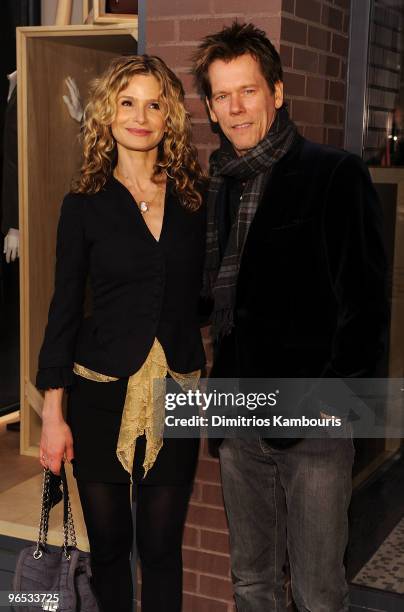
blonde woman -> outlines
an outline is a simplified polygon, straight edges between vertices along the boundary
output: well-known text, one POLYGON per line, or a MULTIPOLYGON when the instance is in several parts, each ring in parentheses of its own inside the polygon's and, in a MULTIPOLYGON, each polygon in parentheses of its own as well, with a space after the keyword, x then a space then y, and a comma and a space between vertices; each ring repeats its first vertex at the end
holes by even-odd
POLYGON ((190 122, 184 107, 184 93, 180 82, 158 57, 134 56, 115 59, 95 84, 85 114, 83 141, 83 162, 79 178, 63 202, 58 230, 55 290, 39 361, 37 388, 46 389, 40 450, 40 463, 57 474, 64 458, 73 464, 91 548, 94 589, 103 612, 131 612, 133 594, 129 558, 133 534, 129 491, 131 480, 138 495, 136 526, 137 543, 142 569, 142 612, 181 611, 182 575, 181 543, 184 522, 198 454, 198 439, 161 439, 153 427, 162 417, 153 400, 153 379, 171 376, 181 386, 196 384, 205 360, 198 323, 197 308, 203 265, 206 221, 201 192, 203 180, 194 147, 190 144, 190 122), (82 314, 86 283, 91 289, 92 312, 89 317, 82 314), (68 389, 67 423, 62 416, 63 389, 68 389))

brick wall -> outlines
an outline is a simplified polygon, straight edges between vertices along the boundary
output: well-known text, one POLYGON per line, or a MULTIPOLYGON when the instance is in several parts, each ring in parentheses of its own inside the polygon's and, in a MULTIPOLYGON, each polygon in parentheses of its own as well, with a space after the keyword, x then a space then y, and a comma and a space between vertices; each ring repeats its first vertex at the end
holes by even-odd
MULTIPOLYGON (((210 152, 217 146, 217 137, 211 132, 204 108, 192 86, 192 79, 189 73, 190 57, 201 37, 231 23, 236 18, 240 21, 251 21, 264 30, 280 52, 285 70, 285 91, 292 116, 307 137, 317 141, 341 146, 343 139, 345 76, 348 41, 349 0, 147 0, 146 52, 161 56, 182 80, 186 91, 186 103, 192 117, 194 141, 198 148, 202 163, 206 166, 210 152)), ((197 476, 186 525, 183 550, 184 564, 184 612, 233 612, 234 608, 230 580, 227 525, 223 505, 218 461, 208 455, 206 445, 202 444, 197 476)))
POLYGON ((307 138, 339 147, 343 147, 345 102, 346 71, 348 47, 349 14, 350 0, 282 0, 281 39, 280 50, 285 73, 284 81, 286 95, 292 117, 307 138))
POLYGON ((185 87, 187 106, 192 116, 194 141, 198 148, 201 161, 206 167, 210 152, 217 147, 217 137, 212 134, 206 115, 205 108, 192 86, 192 79, 189 73, 190 57, 202 36, 219 30, 225 25, 230 25, 236 18, 240 21, 252 21, 264 30, 279 49, 282 0, 147 0, 147 17, 146 40, 148 53, 158 55, 165 60, 181 79, 185 87), (244 12, 247 4, 250 12, 244 12))
MULTIPOLYGON (((192 86, 192 79, 189 73, 190 57, 201 37, 232 23, 236 18, 240 21, 251 20, 266 31, 275 45, 279 48, 281 21, 281 0, 148 0, 146 40, 148 53, 161 56, 181 79, 186 91, 186 103, 192 117, 194 141, 198 148, 201 161, 206 166, 210 152, 217 147, 217 138, 211 131, 204 107, 192 86), (248 3, 249 13, 244 12, 248 3)), ((230 578, 227 523, 223 506, 218 461, 210 457, 204 443, 201 450, 194 490, 189 509, 184 537, 183 555, 184 563, 184 612, 233 612, 234 608, 230 578)))
POLYGON ((200 38, 207 33, 216 31, 234 20, 251 21, 264 30, 280 52, 285 74, 285 91, 291 115, 304 135, 311 139, 341 147, 343 139, 350 0, 246 0, 149 0, 146 36, 147 52, 159 55, 173 68, 183 81, 186 91, 187 106, 192 116, 194 131, 194 140, 197 145, 202 163, 206 166, 210 152, 217 146, 217 139, 211 132, 204 108, 192 86, 192 79, 189 73, 190 57, 200 38), (249 8, 247 13, 243 8, 246 3, 249 8))

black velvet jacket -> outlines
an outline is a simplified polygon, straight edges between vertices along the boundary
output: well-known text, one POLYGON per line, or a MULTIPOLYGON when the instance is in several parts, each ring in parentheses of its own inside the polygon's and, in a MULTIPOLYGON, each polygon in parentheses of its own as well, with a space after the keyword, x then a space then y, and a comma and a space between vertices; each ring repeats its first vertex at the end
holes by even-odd
POLYGON ((309 377, 368 377, 375 374, 386 347, 389 308, 386 287, 386 263, 382 238, 382 223, 380 206, 367 168, 359 157, 346 152, 310 142, 299 136, 291 150, 276 164, 250 228, 242 259, 237 288, 234 332, 222 342, 211 376, 304 378, 309 377))
POLYGON ((64 199, 58 228, 54 295, 50 307, 44 341, 39 356, 39 368, 36 384, 39 389, 70 386, 73 379, 72 367, 75 361, 97 372, 117 377, 130 376, 142 366, 156 336, 163 347, 170 368, 178 372, 188 372, 201 368, 206 360, 200 334, 198 314, 198 299, 201 286, 205 244, 206 218, 205 205, 195 212, 185 209, 175 194, 172 181, 167 183, 164 218, 159 242, 154 239, 129 191, 115 177, 110 177, 104 188, 96 194, 68 194, 64 199), (91 288, 92 314, 87 317, 82 316, 87 277, 91 288))

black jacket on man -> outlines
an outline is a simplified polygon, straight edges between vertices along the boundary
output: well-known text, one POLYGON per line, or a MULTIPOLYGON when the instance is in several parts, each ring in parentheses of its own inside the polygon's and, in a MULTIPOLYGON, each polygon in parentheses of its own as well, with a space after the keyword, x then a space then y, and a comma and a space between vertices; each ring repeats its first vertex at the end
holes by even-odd
POLYGON ((184 207, 175 193, 173 182, 168 180, 162 230, 159 242, 152 236, 139 209, 129 191, 111 175, 102 191, 95 194, 68 194, 63 202, 58 229, 54 296, 50 305, 48 322, 39 358, 39 369, 36 383, 38 388, 61 387, 69 386, 73 380, 72 365, 75 361, 94 371, 116 377, 126 377, 137 371, 143 364, 152 346, 155 336, 160 341, 171 369, 178 372, 189 372, 201 368, 206 360, 199 330, 198 301, 201 286, 205 244, 206 212, 205 205, 193 213, 184 207), (92 307, 91 316, 84 317, 83 305, 87 278, 90 284, 92 307))
POLYGON ((380 205, 367 168, 359 157, 344 151, 310 142, 299 135, 286 155, 275 165, 250 228, 242 257, 238 280, 234 318, 235 326, 230 336, 225 337, 217 353, 211 377, 300 378, 369 377, 375 374, 386 347, 389 308, 386 289, 386 263, 382 238, 382 223, 380 205))

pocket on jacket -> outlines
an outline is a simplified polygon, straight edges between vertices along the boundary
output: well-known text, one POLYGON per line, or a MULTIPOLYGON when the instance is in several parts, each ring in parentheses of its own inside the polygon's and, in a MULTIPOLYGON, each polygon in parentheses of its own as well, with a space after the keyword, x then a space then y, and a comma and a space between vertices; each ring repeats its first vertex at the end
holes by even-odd
POLYGON ((312 218, 304 220, 298 220, 292 223, 283 226, 271 227, 268 232, 266 238, 265 243, 274 248, 289 248, 294 245, 304 237, 305 242, 312 235, 314 235, 314 224, 312 218))

